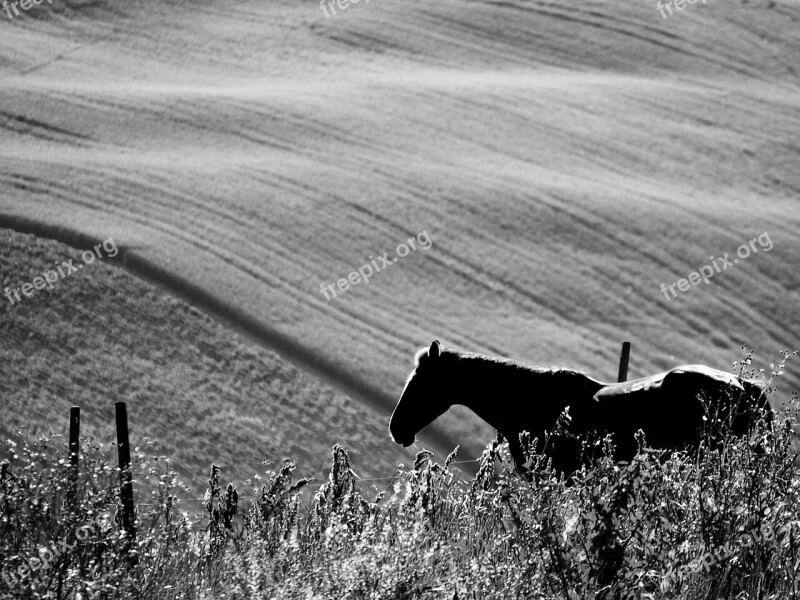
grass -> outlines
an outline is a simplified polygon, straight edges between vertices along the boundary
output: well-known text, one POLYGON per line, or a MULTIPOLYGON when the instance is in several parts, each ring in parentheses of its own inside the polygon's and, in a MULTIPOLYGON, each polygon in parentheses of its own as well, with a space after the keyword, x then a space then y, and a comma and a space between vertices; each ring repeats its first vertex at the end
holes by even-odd
POLYGON ((201 513, 192 515, 174 492, 181 487, 168 461, 136 457, 135 486, 150 490, 151 500, 138 506, 136 539, 132 542, 109 515, 116 502, 117 473, 96 445, 85 448, 78 483, 72 484, 62 442, 44 438, 17 446, 11 442, 0 472, 0 590, 6 598, 76 599, 145 597, 154 599, 257 598, 499 598, 675 598, 800 598, 800 480, 793 466, 793 418, 759 419, 750 438, 734 438, 725 424, 708 415, 706 440, 723 438, 726 444, 712 451, 705 441, 695 455, 677 452, 666 458, 640 441, 640 451, 630 463, 618 464, 610 459, 611 439, 588 440, 601 446, 600 458, 568 483, 554 472, 543 455, 528 454, 531 482, 513 473, 506 443, 487 446, 474 479, 464 479, 452 466, 456 452, 439 465, 429 451, 419 452, 412 467, 399 469, 384 491, 374 496, 357 479, 349 453, 338 444, 333 447, 327 481, 319 487, 296 475, 294 463, 265 464, 264 474, 247 481, 247 489, 226 485, 219 467, 212 466, 201 513), (44 548, 58 548, 61 539, 74 546, 22 576, 18 569, 44 548))

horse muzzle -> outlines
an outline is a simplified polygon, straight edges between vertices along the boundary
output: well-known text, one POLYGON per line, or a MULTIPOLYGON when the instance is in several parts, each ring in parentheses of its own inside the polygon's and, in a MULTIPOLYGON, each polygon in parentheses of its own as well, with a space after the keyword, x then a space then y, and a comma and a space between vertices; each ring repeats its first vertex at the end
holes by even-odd
POLYGON ((394 442, 403 446, 404 447, 408 447, 412 445, 415 441, 415 436, 405 437, 401 437, 392 433, 392 438, 394 442))

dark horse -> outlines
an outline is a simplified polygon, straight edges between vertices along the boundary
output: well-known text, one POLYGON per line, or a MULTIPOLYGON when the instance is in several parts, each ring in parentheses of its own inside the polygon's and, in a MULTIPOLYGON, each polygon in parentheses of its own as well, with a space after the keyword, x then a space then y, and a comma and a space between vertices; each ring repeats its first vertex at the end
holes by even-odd
POLYGON ((701 441, 705 411, 730 418, 734 435, 747 435, 759 408, 770 409, 760 384, 700 365, 682 366, 654 376, 622 383, 603 383, 579 372, 563 369, 541 369, 510 360, 441 348, 437 340, 430 347, 419 351, 415 359, 415 368, 408 380, 391 418, 390 431, 395 442, 407 447, 414 442, 416 434, 455 404, 464 405, 493 427, 508 440, 511 454, 519 471, 524 473, 524 453, 518 436, 524 430, 539 441, 538 449, 550 456, 556 469, 568 474, 579 468, 582 460, 578 437, 594 432, 613 434, 617 460, 625 461, 633 458, 638 448, 634 435, 641 428, 649 447, 671 450, 696 449, 701 441), (571 420, 565 434, 551 436, 545 448, 546 432, 552 432, 559 417, 568 406, 571 420))

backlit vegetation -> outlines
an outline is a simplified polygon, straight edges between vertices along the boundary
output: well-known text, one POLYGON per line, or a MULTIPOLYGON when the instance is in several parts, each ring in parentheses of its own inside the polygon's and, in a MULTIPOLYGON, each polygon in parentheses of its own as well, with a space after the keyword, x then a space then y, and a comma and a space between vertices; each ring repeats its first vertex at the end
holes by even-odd
MULTIPOLYGON (((513 472, 506 444, 494 443, 485 450, 475 478, 466 478, 454 467, 454 453, 440 465, 428 451, 419 452, 413 465, 400 468, 383 493, 368 495, 345 448, 334 446, 328 479, 321 486, 297 475, 293 463, 265 464, 265 472, 240 489, 224 485, 223 472, 212 466, 202 506, 186 506, 176 497, 178 483, 167 462, 136 456, 135 481, 138 496, 137 539, 133 551, 126 553, 127 540, 113 523, 81 542, 48 567, 32 572, 15 584, 0 582, 4 597, 23 598, 369 598, 793 598, 800 594, 800 482, 793 467, 792 420, 782 413, 771 426, 762 418, 750 439, 729 439, 721 451, 702 448, 695 459, 679 452, 666 459, 644 445, 631 464, 617 464, 602 455, 594 467, 580 472, 571 486, 555 475, 542 455, 530 455, 531 482, 513 472)), ((0 555, 5 573, 16 569, 42 546, 51 546, 114 505, 117 474, 98 447, 89 446, 83 455, 76 508, 63 508, 69 472, 63 440, 43 439, 18 447, 10 443, 0 479, 0 555)), ((727 427, 708 415, 708 439, 728 436, 727 427)), ((608 448, 608 439, 589 442, 608 448)))

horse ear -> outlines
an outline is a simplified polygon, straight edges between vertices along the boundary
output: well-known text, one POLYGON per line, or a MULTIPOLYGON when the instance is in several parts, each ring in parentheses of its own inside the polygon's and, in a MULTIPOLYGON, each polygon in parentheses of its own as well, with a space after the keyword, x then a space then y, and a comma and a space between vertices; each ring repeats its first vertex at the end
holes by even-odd
POLYGON ((431 345, 429 352, 429 357, 433 359, 440 357, 440 348, 438 340, 434 340, 431 345))

